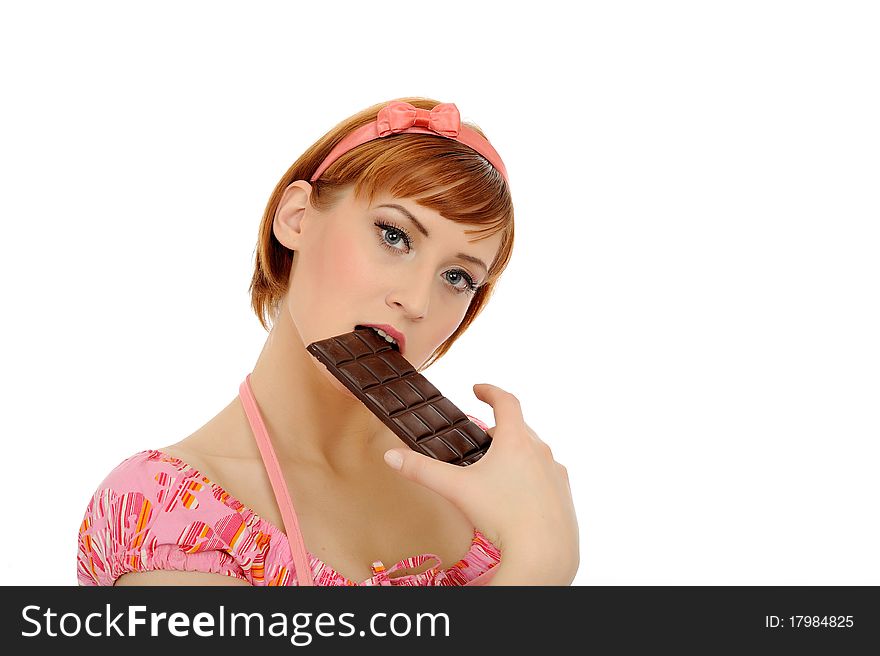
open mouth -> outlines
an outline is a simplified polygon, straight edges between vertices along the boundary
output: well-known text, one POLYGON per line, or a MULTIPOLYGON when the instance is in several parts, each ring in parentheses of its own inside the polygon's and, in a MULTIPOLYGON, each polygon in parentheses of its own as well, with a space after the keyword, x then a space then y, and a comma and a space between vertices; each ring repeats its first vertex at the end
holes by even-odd
POLYGON ((392 347, 396 351, 400 352, 400 348, 398 343, 393 338, 378 330, 378 329, 367 326, 357 325, 353 328, 356 330, 370 330, 374 332, 381 338, 388 342, 392 347))

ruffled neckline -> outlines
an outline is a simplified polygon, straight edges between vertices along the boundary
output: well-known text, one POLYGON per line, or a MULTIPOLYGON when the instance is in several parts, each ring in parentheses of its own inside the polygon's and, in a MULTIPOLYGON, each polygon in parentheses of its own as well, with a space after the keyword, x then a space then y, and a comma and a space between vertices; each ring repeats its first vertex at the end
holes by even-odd
MULTIPOLYGON (((386 569, 380 561, 374 561, 373 566, 374 575, 359 583, 347 578, 306 548, 312 571, 330 574, 334 580, 343 581, 346 586, 383 585, 391 585, 409 582, 423 583, 429 578, 448 574, 454 570, 466 567, 477 554, 478 550, 482 544, 498 549, 490 540, 475 527, 470 547, 464 556, 450 567, 443 568, 441 559, 434 554, 421 554, 405 558, 386 569), (407 569, 419 566, 432 558, 439 564, 422 572, 390 578, 390 574, 399 569, 407 569)), ((149 449, 140 453, 156 456, 180 469, 185 469, 205 483, 216 489, 226 499, 224 503, 245 512, 267 532, 277 539, 279 545, 288 545, 287 534, 282 529, 260 515, 221 486, 207 477, 199 470, 182 459, 157 449, 149 449)))

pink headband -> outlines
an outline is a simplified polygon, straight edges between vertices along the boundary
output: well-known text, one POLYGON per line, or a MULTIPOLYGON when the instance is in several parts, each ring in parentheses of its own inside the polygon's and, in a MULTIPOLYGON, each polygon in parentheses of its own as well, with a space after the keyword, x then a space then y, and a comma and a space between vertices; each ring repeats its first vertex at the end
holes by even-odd
POLYGON ((375 122, 369 123, 355 130, 338 143, 325 159, 310 179, 313 183, 337 159, 345 153, 359 145, 378 138, 399 133, 412 133, 433 134, 453 139, 468 146, 487 159, 508 183, 506 169, 499 155, 488 141, 471 128, 461 125, 459 111, 454 103, 442 103, 429 110, 417 108, 407 102, 393 101, 379 111, 375 122))

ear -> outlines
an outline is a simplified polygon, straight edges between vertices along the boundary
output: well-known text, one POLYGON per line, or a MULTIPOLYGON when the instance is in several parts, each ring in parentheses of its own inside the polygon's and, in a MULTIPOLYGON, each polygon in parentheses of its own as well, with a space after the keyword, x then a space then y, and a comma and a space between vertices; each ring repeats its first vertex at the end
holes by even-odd
POLYGON ((309 183, 303 180, 297 180, 286 187, 276 210, 273 222, 273 233, 280 243, 291 250, 296 250, 302 237, 302 224, 306 210, 309 206, 309 200, 312 187, 309 183))

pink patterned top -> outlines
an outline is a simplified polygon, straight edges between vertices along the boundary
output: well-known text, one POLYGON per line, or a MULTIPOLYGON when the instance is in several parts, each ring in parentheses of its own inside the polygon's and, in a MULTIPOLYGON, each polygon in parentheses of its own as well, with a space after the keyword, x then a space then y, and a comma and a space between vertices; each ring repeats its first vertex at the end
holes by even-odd
MULTIPOLYGON (((346 578, 306 550, 286 486, 278 487, 277 462, 246 377, 241 387, 242 397, 284 518, 286 533, 258 515, 187 463, 156 450, 140 451, 117 466, 100 485, 90 501, 79 530, 77 575, 80 585, 112 585, 124 573, 157 570, 175 570, 217 573, 241 579, 255 586, 277 585, 368 586, 376 585, 429 586, 484 585, 490 581, 500 560, 500 550, 475 528, 470 550, 450 567, 444 569, 438 556, 429 553, 406 558, 386 569, 380 561, 372 563, 373 576, 359 583, 346 578), (417 569, 433 558, 437 564, 422 573, 390 577, 400 569, 417 569)), ((468 415, 486 431, 486 424, 468 415)))

